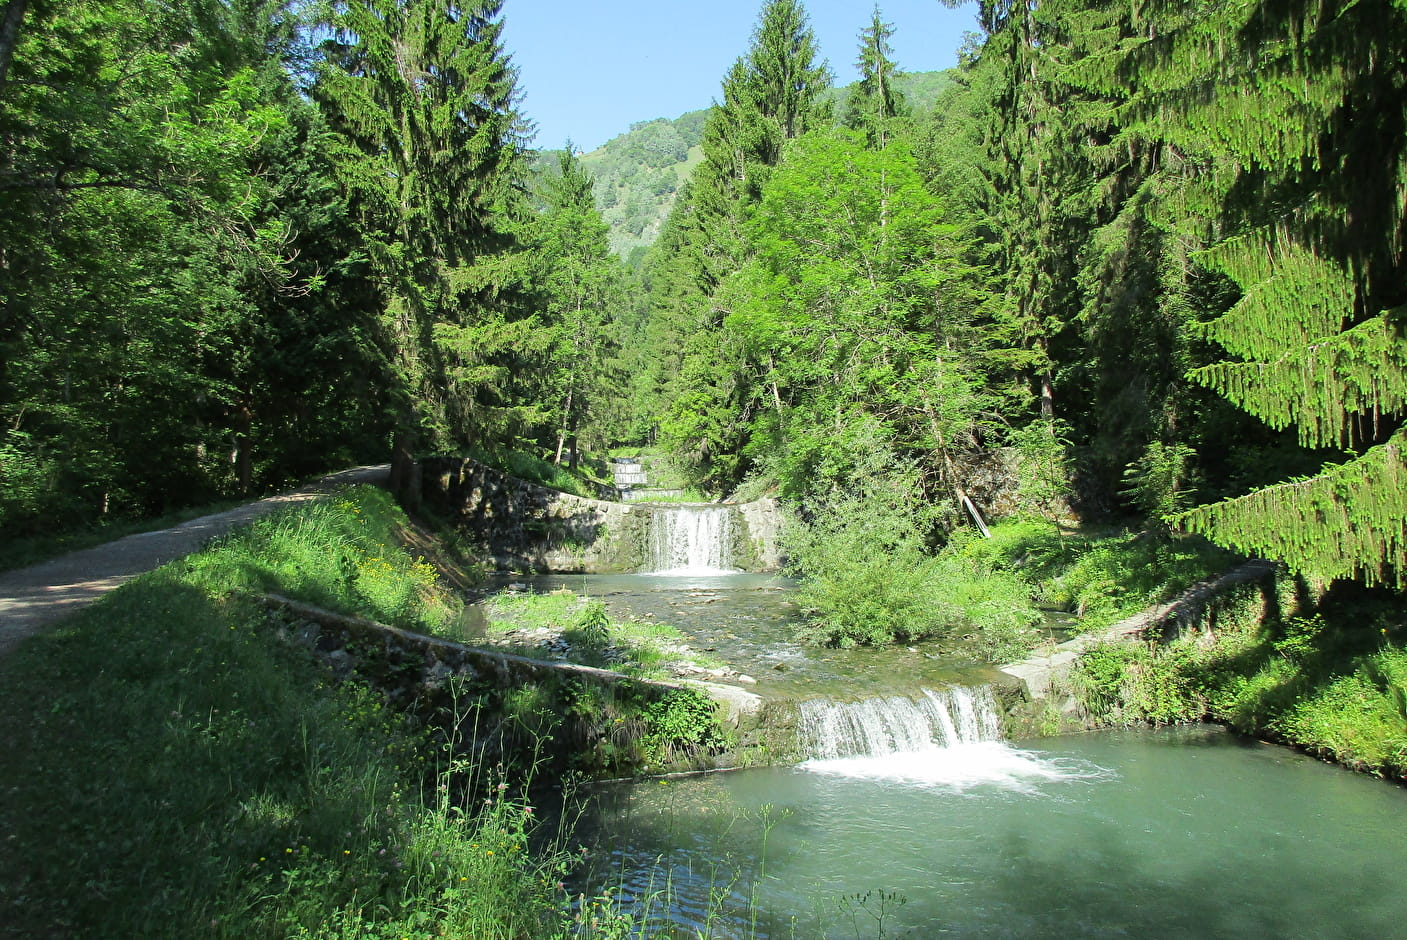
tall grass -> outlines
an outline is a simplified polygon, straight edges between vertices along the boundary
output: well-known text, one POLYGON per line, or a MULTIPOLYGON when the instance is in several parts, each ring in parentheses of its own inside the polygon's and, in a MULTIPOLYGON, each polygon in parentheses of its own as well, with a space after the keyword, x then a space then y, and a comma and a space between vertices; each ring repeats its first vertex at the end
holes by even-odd
POLYGON ((275 641, 264 612, 241 591, 276 590, 405 625, 434 623, 444 609, 425 570, 386 539, 401 520, 380 493, 355 490, 342 498, 278 515, 223 541, 207 553, 142 577, 14 652, 0 666, 0 736, 7 744, 0 770, 0 933, 12 936, 154 937, 415 936, 533 937, 560 934, 564 896, 557 884, 569 860, 551 841, 542 846, 521 780, 493 780, 455 754, 432 748, 422 733, 361 686, 332 684, 307 655, 275 641))
POLYGON ((1133 615, 1154 604, 1170 600, 1201 580, 1223 573, 1240 559, 1200 538, 1149 532, 1099 531, 1058 534, 1048 523, 1014 518, 992 527, 990 540, 964 535, 948 549, 996 570, 1014 573, 1029 585, 1035 599, 1045 606, 1076 614, 1080 630, 1095 630, 1133 615))
POLYGON ((583 470, 575 473, 568 467, 521 451, 503 450, 486 450, 475 447, 466 454, 479 462, 510 475, 555 490, 587 498, 596 498, 598 494, 597 486, 600 481, 593 481, 583 470))

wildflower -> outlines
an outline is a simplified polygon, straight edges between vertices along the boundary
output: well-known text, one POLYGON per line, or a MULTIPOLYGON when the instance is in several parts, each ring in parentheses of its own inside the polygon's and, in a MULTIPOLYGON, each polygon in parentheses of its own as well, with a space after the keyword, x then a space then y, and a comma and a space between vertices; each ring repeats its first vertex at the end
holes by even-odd
POLYGON ((490 856, 494 855, 494 851, 490 849, 491 850, 486 850, 486 855, 490 856))

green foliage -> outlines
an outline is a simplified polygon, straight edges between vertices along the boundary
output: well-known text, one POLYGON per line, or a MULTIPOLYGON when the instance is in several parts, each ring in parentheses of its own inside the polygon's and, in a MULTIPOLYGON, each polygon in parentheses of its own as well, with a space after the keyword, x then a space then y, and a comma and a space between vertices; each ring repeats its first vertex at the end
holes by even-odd
POLYGON ((390 350, 387 398, 394 417, 392 487, 398 490, 408 482, 409 461, 417 448, 485 430, 502 431, 503 411, 515 416, 522 402, 500 400, 511 386, 511 367, 503 361, 543 341, 500 297, 521 282, 521 259, 506 253, 513 239, 507 217, 515 202, 523 148, 521 121, 516 112, 516 76, 501 45, 500 1, 482 0, 468 5, 429 0, 402 3, 356 0, 323 7, 321 56, 311 91, 335 134, 329 141, 338 185, 354 210, 361 252, 376 282, 380 329, 390 350))
POLYGON ((980 564, 1018 575, 1043 604, 1077 614, 1079 628, 1087 631, 1114 623, 1152 606, 1169 600, 1201 581, 1223 573, 1236 562, 1237 557, 1195 537, 1169 537, 1152 533, 1058 533, 1035 521, 1014 520, 993 525, 991 539, 966 538, 955 543, 952 549, 980 564))
POLYGON ((1399 776, 1407 774, 1407 656, 1399 645, 1405 631, 1398 596, 1381 592, 1306 602, 1295 615, 1279 620, 1218 611, 1216 633, 1190 633, 1163 645, 1105 645, 1086 652, 1077 665, 1074 688, 1088 714, 1101 722, 1167 722, 1215 719, 1243 733, 1270 737, 1370 772, 1399 776))
POLYGON ((914 497, 913 479, 906 480, 877 447, 868 464, 861 462, 847 484, 836 481, 836 487, 805 521, 796 520, 786 529, 786 549, 801 580, 797 595, 798 604, 810 614, 801 635, 813 642, 835 646, 878 645, 971 635, 970 651, 1001 662, 1029 649, 1035 638, 1030 628, 1040 619, 1031 604, 1029 587, 1014 576, 952 551, 933 556, 926 550, 925 535, 931 520, 914 497))
POLYGON ((641 742, 649 762, 659 764, 725 747, 726 740, 717 718, 717 705, 697 688, 683 688, 670 691, 644 707, 641 716, 647 730, 641 742))
POLYGON ((1157 654, 1148 645, 1108 645, 1096 646, 1081 657, 1073 677, 1073 684, 1086 709, 1106 722, 1166 724, 1198 720, 1205 714, 1206 704, 1184 671, 1189 647, 1179 646, 1175 651, 1157 654))
MULTIPOLYGON (((9 655, 0 666, 0 725, 9 749, 0 770, 0 822, 8 836, 0 846, 0 917, 11 930, 30 935, 143 936, 548 936, 559 930, 565 899, 558 884, 571 860, 538 826, 533 808, 517 792, 529 781, 497 779, 456 751, 438 752, 378 695, 354 685, 331 685, 306 656, 278 642, 262 608, 229 593, 261 576, 315 599, 345 596, 354 612, 381 617, 386 601, 350 590, 339 570, 309 571, 319 555, 389 557, 397 546, 383 539, 400 521, 380 497, 354 490, 341 505, 296 509, 261 530, 234 537, 210 553, 144 576, 9 655)), ((423 584, 409 567, 403 576, 418 590, 423 584)))
POLYGON ((221 590, 276 593, 394 625, 438 633, 458 615, 459 602, 440 585, 434 568, 422 559, 412 558, 398 543, 397 532, 407 521, 387 492, 370 486, 353 487, 335 499, 319 502, 306 509, 275 513, 218 541, 211 549, 176 564, 187 583, 214 592, 221 590))
POLYGON ((1293 426, 1304 446, 1344 448, 1343 457, 1309 480, 1286 482, 1184 514, 1179 523, 1246 551, 1266 552, 1314 575, 1400 584, 1407 562, 1407 507, 1402 501, 1400 418, 1407 412, 1403 338, 1398 310, 1407 299, 1402 286, 1404 210, 1399 191, 1407 155, 1400 139, 1375 130, 1403 121, 1395 70, 1378 57, 1407 40, 1407 13, 1388 3, 1336 5, 1328 16, 1316 3, 1221 4, 1212 16, 1168 9, 1162 26, 1129 46, 1114 72, 1100 70, 1130 97, 1123 115, 1135 132, 1153 135, 1185 154, 1190 168, 1166 199, 1166 223, 1203 240, 1198 262, 1233 282, 1239 293, 1231 307, 1205 324, 1202 332, 1223 350, 1222 359, 1193 370, 1190 376, 1276 429, 1293 426))
POLYGON ((1016 471, 1018 483, 1018 497, 1027 511, 1038 513, 1051 522, 1059 532, 1062 518, 1068 513, 1068 498, 1073 492, 1072 475, 1069 458, 1069 443, 1065 436, 1068 430, 1058 422, 1035 420, 1023 427, 1011 431, 1009 437, 1016 452, 1016 471))
POLYGON ((1167 444, 1156 441, 1149 444, 1140 458, 1127 466, 1124 473, 1125 492, 1146 518, 1161 522, 1185 507, 1190 499, 1188 469, 1194 455, 1192 448, 1184 444, 1167 444))
POLYGON ((622 339, 618 325, 625 302, 626 273, 622 264, 608 253, 605 224, 592 201, 592 178, 569 152, 561 155, 556 171, 545 175, 540 186, 546 207, 528 232, 536 264, 535 287, 540 300, 540 333, 547 333, 543 358, 536 376, 541 386, 532 396, 544 402, 546 432, 553 438, 554 463, 568 462, 575 469, 583 446, 601 449, 610 443, 612 428, 606 427, 614 387, 619 383, 618 347, 622 339))
POLYGON ((847 98, 843 121, 846 126, 862 133, 872 148, 884 150, 895 130, 895 120, 908 111, 898 81, 903 76, 893 61, 889 39, 893 34, 893 25, 884 23, 880 11, 876 5, 870 24, 862 29, 859 59, 857 63, 861 77, 847 98))

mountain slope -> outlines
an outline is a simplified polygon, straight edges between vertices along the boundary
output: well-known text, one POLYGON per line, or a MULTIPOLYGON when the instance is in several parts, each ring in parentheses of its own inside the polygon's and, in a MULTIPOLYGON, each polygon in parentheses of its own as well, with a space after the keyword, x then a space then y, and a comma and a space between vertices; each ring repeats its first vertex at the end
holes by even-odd
MULTIPOLYGON (((592 151, 580 155, 581 164, 595 177, 595 201, 610 229, 610 249, 633 263, 656 239, 678 193, 702 157, 700 142, 708 108, 685 113, 676 119, 657 118, 632 124, 629 130, 592 151)), ((953 81, 951 71, 906 73, 900 77, 900 89, 916 115, 926 111, 953 81)), ((829 97, 836 115, 842 114, 853 85, 831 90, 829 97)), ((535 165, 540 168, 555 166, 560 150, 540 151, 535 165)))

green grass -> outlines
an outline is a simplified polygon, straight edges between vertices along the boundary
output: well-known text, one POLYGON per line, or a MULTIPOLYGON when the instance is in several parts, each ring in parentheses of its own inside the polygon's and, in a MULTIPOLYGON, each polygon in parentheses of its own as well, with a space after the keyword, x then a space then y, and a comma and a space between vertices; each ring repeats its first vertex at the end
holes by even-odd
POLYGON ((466 454, 479 462, 510 475, 552 489, 587 498, 599 498, 598 486, 614 486, 613 481, 599 479, 588 473, 584 465, 575 473, 568 467, 534 455, 518 451, 473 449, 466 454))
POLYGON ((1198 582, 1228 571, 1240 558, 1197 537, 1172 536, 1107 529, 1058 534, 1049 523, 1017 519, 992 525, 990 540, 964 534, 948 550, 995 570, 1014 573, 1030 586, 1034 599, 1043 606, 1076 614, 1076 629, 1088 631, 1111 625, 1153 605, 1171 600, 1198 582))
MULTIPOLYGON (((671 625, 643 619, 614 620, 609 617, 602 601, 564 590, 545 593, 499 591, 484 602, 488 633, 495 637, 519 630, 530 632, 541 629, 560 634, 571 646, 572 660, 578 664, 612 669, 643 678, 665 678, 665 663, 683 661, 705 668, 718 668, 722 661, 688 648, 683 633, 671 625)), ((526 656, 542 656, 537 643, 524 643, 512 651, 526 656)))
POLYGON ((356 613, 411 625, 438 622, 444 607, 417 562, 383 539, 401 519, 379 491, 360 489, 334 500, 277 514, 200 555, 144 576, 19 648, 0 664, 0 737, 7 745, 0 771, 0 934, 10 936, 157 937, 562 936, 564 897, 557 886, 568 859, 549 839, 545 845, 522 796, 526 780, 499 780, 440 748, 363 686, 332 683, 306 654, 276 640, 266 613, 240 592, 274 589, 356 613))
POLYGON ((1217 634, 1192 633, 1165 644, 1101 646, 1082 657, 1075 675, 1075 689, 1087 713, 1100 723, 1219 721, 1238 731, 1292 744, 1324 757, 1365 771, 1400 778, 1407 776, 1407 628, 1401 595, 1383 591, 1355 592, 1342 588, 1320 600, 1303 599, 1282 615, 1259 616, 1254 589, 1247 589, 1239 611, 1234 603, 1218 613, 1217 634))

